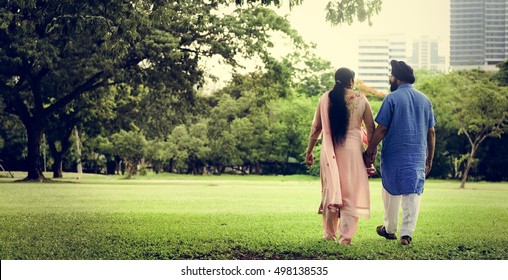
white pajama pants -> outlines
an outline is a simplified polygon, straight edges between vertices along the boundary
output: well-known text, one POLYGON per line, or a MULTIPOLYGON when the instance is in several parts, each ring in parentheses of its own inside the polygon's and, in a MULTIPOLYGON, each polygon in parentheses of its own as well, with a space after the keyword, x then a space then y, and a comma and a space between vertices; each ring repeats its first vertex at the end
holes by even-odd
POLYGON ((396 233, 398 228, 399 209, 402 207, 402 223, 400 231, 400 236, 411 236, 415 230, 419 212, 421 197, 422 196, 415 193, 404 195, 391 195, 382 187, 382 196, 384 207, 384 224, 387 233, 396 233))

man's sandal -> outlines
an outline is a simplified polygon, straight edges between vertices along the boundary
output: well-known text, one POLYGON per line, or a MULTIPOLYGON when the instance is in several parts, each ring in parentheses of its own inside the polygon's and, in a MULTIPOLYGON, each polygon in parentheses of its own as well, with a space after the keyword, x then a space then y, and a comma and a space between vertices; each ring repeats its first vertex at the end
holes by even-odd
POLYGON ((409 245, 411 243, 412 239, 410 236, 404 235, 406 236, 402 236, 400 242, 403 245, 409 245))

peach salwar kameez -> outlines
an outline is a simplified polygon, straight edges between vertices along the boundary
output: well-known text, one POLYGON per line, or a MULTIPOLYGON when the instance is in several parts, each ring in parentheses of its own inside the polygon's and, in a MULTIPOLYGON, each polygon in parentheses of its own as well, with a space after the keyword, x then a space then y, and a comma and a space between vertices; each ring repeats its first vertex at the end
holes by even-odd
POLYGON ((368 177, 363 159, 363 150, 364 133, 362 133, 362 120, 367 126, 373 126, 373 120, 370 105, 363 94, 348 90, 345 97, 350 115, 349 125, 345 140, 342 144, 333 144, 330 130, 329 115, 328 111, 330 104, 328 92, 323 94, 316 110, 310 135, 313 140, 322 137, 322 143, 320 157, 320 172, 322 191, 321 207, 319 211, 322 215, 323 234, 325 239, 336 240, 337 230, 339 231, 339 243, 349 244, 356 232, 359 218, 370 218, 370 195, 368 177), (339 222, 339 215, 335 209, 327 206, 340 205, 340 225, 339 222))

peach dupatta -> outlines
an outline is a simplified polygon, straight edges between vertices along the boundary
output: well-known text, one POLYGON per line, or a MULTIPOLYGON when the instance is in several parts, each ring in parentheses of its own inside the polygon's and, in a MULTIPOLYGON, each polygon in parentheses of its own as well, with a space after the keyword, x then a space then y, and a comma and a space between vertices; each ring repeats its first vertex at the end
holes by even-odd
POLYGON ((366 132, 362 130, 362 121, 372 124, 370 118, 364 119, 366 110, 371 109, 365 96, 356 93, 348 96, 350 111, 350 120, 347 138, 341 146, 334 145, 330 131, 329 112, 330 101, 328 96, 329 92, 325 92, 321 97, 315 113, 310 139, 317 139, 322 138, 320 156, 320 173, 322 190, 321 203, 318 213, 323 214, 323 226, 325 238, 333 238, 337 229, 339 213, 336 206, 340 206, 340 213, 348 216, 370 218, 370 193, 368 181, 368 170, 375 170, 372 166, 366 171, 362 157, 362 145, 367 139, 366 132))
POLYGON ((322 191, 322 199, 321 204, 324 208, 335 205, 342 205, 342 195, 340 185, 340 175, 330 129, 329 118, 329 101, 328 94, 326 94, 321 97, 319 104, 320 119, 322 128, 322 143, 320 155, 320 172, 322 191))

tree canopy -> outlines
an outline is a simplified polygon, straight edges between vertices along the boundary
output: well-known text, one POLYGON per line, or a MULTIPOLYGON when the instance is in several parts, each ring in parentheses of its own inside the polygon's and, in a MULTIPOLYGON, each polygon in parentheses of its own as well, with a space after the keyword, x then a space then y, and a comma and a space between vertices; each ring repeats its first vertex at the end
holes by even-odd
MULTIPOLYGON (((471 168, 479 164, 476 156, 481 144, 489 137, 495 137, 500 138, 502 134, 507 133, 508 113, 508 87, 503 86, 497 78, 503 72, 493 73, 475 70, 453 72, 443 75, 428 76, 424 82, 419 85, 420 89, 431 97, 438 119, 438 133, 443 132, 452 138, 454 134, 465 137, 468 150, 458 149, 460 153, 456 159, 459 165, 463 164, 461 188, 463 189, 471 168)), ((439 143, 447 149, 442 152, 450 153, 457 149, 445 145, 451 140, 445 138, 439 143)), ((457 143, 459 139, 453 139, 457 143)), ((440 148, 435 151, 439 152, 440 148)))
POLYGON ((283 32, 296 42, 301 40, 285 19, 263 6, 255 6, 247 8, 237 7, 229 14, 219 13, 220 9, 227 5, 230 1, 26 1, 2 1, 0 8, 0 93, 6 111, 19 117, 27 130, 28 144, 28 179, 43 179, 41 171, 40 145, 43 132, 48 128, 48 117, 57 113, 86 93, 99 94, 101 88, 123 83, 132 85, 147 84, 159 94, 175 95, 192 102, 195 87, 203 83, 203 72, 199 65, 199 57, 218 55, 227 63, 237 65, 238 55, 251 56, 255 54, 266 60, 269 56, 268 48, 271 44, 269 30, 283 32))
MULTIPOLYGON (((136 88, 140 85, 146 85, 154 96, 168 96, 192 105, 195 99, 195 89, 203 83, 204 72, 200 64, 201 57, 219 56, 224 62, 234 66, 239 66, 239 58, 257 56, 265 63, 270 63, 271 57, 269 50, 272 45, 272 36, 278 32, 287 35, 296 45, 304 43, 284 17, 278 15, 266 6, 273 5, 280 6, 283 2, 276 0, 224 0, 142 1, 138 0, 86 1, 2 0, 0 4, 0 99, 6 112, 18 116, 25 128, 27 136, 27 179, 40 180, 44 178, 41 171, 41 140, 49 125, 65 119, 64 113, 81 108, 70 104, 83 98, 103 97, 107 87, 123 84, 136 88)), ((380 10, 381 1, 344 0, 327 3, 328 19, 332 24, 351 23, 355 16, 358 21, 370 20, 371 16, 380 10)), ((289 0, 289 7, 301 4, 302 0, 289 0)))

